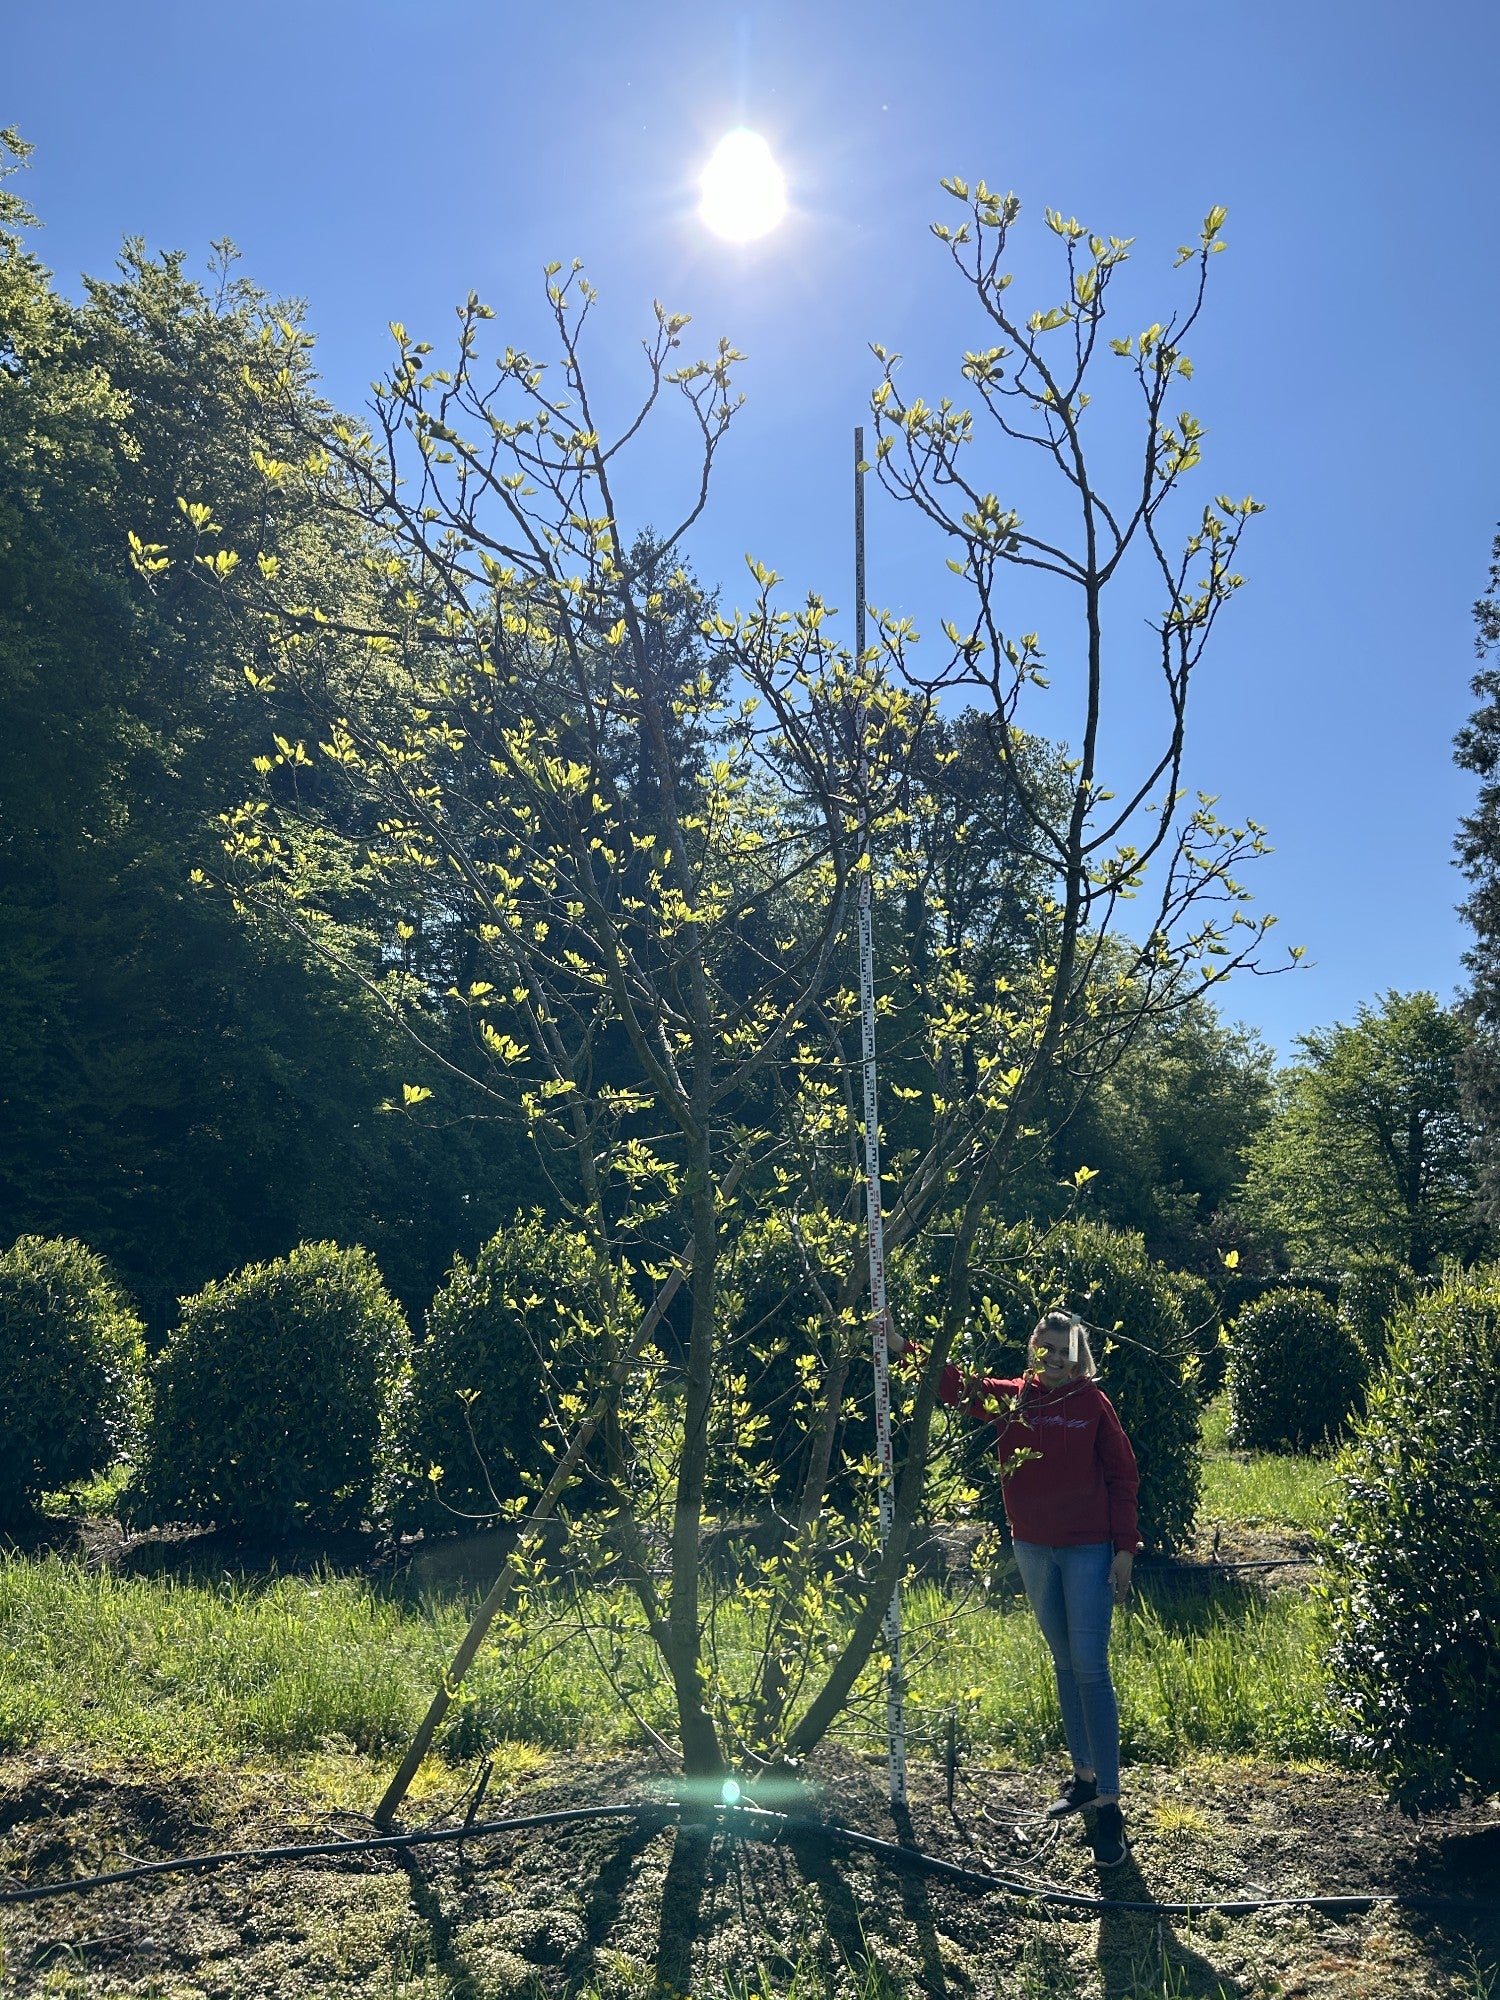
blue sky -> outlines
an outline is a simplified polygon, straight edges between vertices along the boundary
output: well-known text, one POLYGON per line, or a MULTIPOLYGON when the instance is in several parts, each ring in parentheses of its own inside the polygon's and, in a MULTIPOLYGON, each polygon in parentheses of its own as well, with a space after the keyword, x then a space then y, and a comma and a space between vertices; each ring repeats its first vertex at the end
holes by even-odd
MULTIPOLYGON (((1016 249, 1017 297, 1051 304, 1044 203, 1134 242, 1120 330, 1167 316, 1173 254, 1215 202, 1230 210, 1187 404, 1209 428, 1201 493, 1252 491, 1268 505, 1242 555, 1249 584, 1223 622, 1194 699, 1190 780, 1267 826, 1276 851, 1249 880, 1312 969, 1227 988, 1222 1005, 1280 1048, 1391 987, 1455 990, 1464 942, 1451 840, 1473 784, 1451 765, 1451 738, 1470 707, 1472 618, 1500 505, 1500 273, 1491 236, 1500 156, 1500 8, 1464 0, 1417 9, 1380 0, 1261 0, 1188 11, 1051 0, 1031 5, 757 4, 511 6, 472 0, 305 0, 128 9, 97 0, 7 9, 0 115, 38 147, 24 190, 47 224, 38 246, 66 289, 109 267, 126 233, 205 259, 210 238, 232 236, 259 284, 306 300, 328 393, 352 406, 385 361, 392 318, 440 344, 470 286, 496 307, 499 339, 539 344, 542 262, 579 255, 600 290, 597 379, 621 396, 655 295, 746 351, 746 394, 707 519, 689 547, 700 577, 743 599, 745 552, 849 605, 849 440, 875 378, 870 340, 902 350, 908 391, 959 395, 956 360, 982 334, 926 225, 945 209, 937 178, 954 173, 1016 190, 1026 205, 1016 249), (695 219, 695 179, 716 137, 736 123, 763 131, 789 174, 793 212, 783 230, 745 250, 718 243, 695 219)), ((869 593, 931 630, 948 602, 943 548, 872 493, 869 593)), ((1147 692, 1136 668, 1141 602, 1111 631, 1121 664, 1110 722, 1126 755, 1150 737, 1147 692)), ((665 450, 636 465, 632 525, 668 519, 678 460, 665 450)))

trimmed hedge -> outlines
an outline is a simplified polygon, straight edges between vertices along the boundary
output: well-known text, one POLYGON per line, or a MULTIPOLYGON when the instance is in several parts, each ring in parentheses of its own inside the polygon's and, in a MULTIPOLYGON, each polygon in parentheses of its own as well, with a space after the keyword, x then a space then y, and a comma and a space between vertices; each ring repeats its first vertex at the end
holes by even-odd
POLYGON ((1388 1363, 1370 1387, 1367 1410, 1337 1464, 1342 1499, 1325 1541, 1333 1635, 1328 1681, 1346 1751, 1379 1773, 1405 1811, 1433 1809, 1500 1791, 1500 1303, 1500 1268, 1491 1266, 1426 1293, 1398 1313, 1392 1331, 1388 1363))
MULTIPOLYGON (((863 1259, 865 1238, 860 1226, 814 1211, 800 1218, 800 1244, 786 1216, 773 1213, 751 1224, 739 1236, 727 1261, 724 1297, 729 1374, 744 1382, 742 1396, 716 1398, 716 1435, 708 1477, 709 1503, 726 1511, 759 1512, 772 1497, 782 1509, 794 1505, 804 1482, 826 1376, 836 1350, 854 1354, 845 1379, 845 1402, 830 1462, 825 1508, 844 1512, 855 1501, 856 1484, 852 1469, 874 1453, 875 1438, 868 1352, 868 1302, 863 1295, 844 1328, 829 1325, 824 1299, 838 1300, 852 1259, 863 1259)), ((896 1319, 910 1337, 916 1337, 898 1303, 896 1319)))
POLYGON ((1417 1281, 1410 1268, 1391 1258, 1373 1256, 1356 1261, 1342 1276, 1338 1297, 1338 1314, 1357 1342, 1370 1368, 1377 1368, 1384 1362, 1391 1324, 1403 1308, 1409 1307, 1416 1296, 1417 1281))
POLYGON ((1094 1224, 1075 1224, 1051 1239, 1040 1277, 1039 1309, 1064 1304, 1089 1323, 1101 1387, 1110 1398, 1132 1443, 1140 1471, 1140 1535, 1147 1546, 1174 1550, 1191 1542, 1201 1487, 1200 1425, 1190 1341, 1181 1298, 1171 1275, 1148 1260, 1142 1236, 1094 1224))
POLYGON ((135 1440, 143 1410, 145 1355, 141 1322, 102 1258, 77 1240, 22 1236, 0 1258, 0 1521, 23 1519, 43 1493, 86 1479, 125 1455, 135 1440))
POLYGON ((1169 1281, 1178 1298, 1184 1318, 1190 1352, 1196 1360, 1196 1370, 1192 1377, 1195 1394, 1200 1406, 1210 1401, 1222 1389, 1227 1368, 1228 1348, 1219 1296, 1214 1286, 1202 1276, 1191 1272, 1175 1271, 1169 1274, 1169 1281))
POLYGON ((1314 1292, 1289 1290, 1270 1292, 1239 1315, 1231 1330, 1228 1384, 1230 1405, 1229 1442, 1238 1449, 1268 1451, 1307 1451, 1339 1436, 1361 1401, 1366 1373, 1364 1354, 1329 1302, 1314 1292))
MULTIPOLYGON (((997 1268, 979 1318, 986 1323, 985 1345, 975 1349, 966 1365, 991 1375, 1012 1376, 1024 1369, 1029 1333, 1045 1311, 1059 1305, 1077 1312, 1089 1326, 1101 1387, 1114 1405, 1134 1449, 1141 1476, 1139 1510, 1141 1540, 1152 1547, 1173 1549, 1191 1542, 1201 1484, 1201 1452, 1194 1348, 1175 1276, 1149 1261, 1141 1235, 1081 1222, 1043 1236, 1029 1224, 1017 1225, 996 1248, 997 1268)), ((990 1438, 987 1434, 966 1452, 966 1470, 982 1493, 987 1516, 999 1520, 1001 1503, 990 1438)))
POLYGON ((182 1319, 157 1362, 154 1411, 142 1464, 124 1499, 123 1512, 136 1525, 180 1520, 207 1523, 275 1538, 300 1530, 338 1530, 356 1526, 370 1512, 381 1416, 406 1364, 410 1342, 406 1325, 369 1252, 328 1243, 302 1244, 286 1258, 247 1267, 184 1301, 182 1319))
POLYGON ((575 1383, 597 1341, 598 1298, 593 1255, 585 1238, 563 1225, 547 1226, 539 1212, 517 1217, 484 1245, 472 1267, 459 1256, 427 1313, 425 1337, 413 1353, 411 1370, 390 1410, 382 1450, 381 1507, 402 1529, 452 1530, 490 1519, 523 1493, 528 1479, 546 1467, 547 1373, 557 1370, 554 1393, 575 1383))

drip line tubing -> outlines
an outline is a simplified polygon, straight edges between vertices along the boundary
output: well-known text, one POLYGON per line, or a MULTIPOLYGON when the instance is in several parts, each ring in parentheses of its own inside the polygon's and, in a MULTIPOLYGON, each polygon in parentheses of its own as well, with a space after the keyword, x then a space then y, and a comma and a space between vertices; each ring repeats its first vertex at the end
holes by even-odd
POLYGON ((1168 1902, 1117 1899, 1071 1891, 1054 1884, 967 1868, 917 1849, 825 1821, 746 1805, 704 1807, 675 1800, 568 1809, 403 1833, 176 1856, 90 1876, 28 1886, 0 1888, 0 1905, 36 1902, 174 1872, 188 1872, 242 1863, 292 1862, 463 1841, 547 1827, 614 1819, 665 1825, 688 1815, 768 1839, 814 1839, 872 1854, 889 1865, 946 1880, 977 1894, 994 1892, 1078 1912, 1130 1911, 1189 1917, 1209 1914, 1248 1915, 1269 1909, 1307 1908, 1329 1913, 1364 1911, 1378 1904, 1414 1908, 1492 1908, 1490 1900, 1404 1892, 1225 1899, 1215 1898, 1168 1902))

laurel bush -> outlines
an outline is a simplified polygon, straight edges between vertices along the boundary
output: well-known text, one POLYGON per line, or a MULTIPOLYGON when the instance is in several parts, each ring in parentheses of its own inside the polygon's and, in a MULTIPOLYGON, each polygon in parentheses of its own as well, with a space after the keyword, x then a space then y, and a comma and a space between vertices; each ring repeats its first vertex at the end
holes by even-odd
POLYGON ((132 1445, 142 1415, 145 1357, 141 1322, 102 1258, 77 1240, 23 1235, 0 1258, 0 1521, 23 1518, 43 1493, 86 1479, 119 1459, 132 1445))
POLYGON ((1175 1270, 1170 1275, 1170 1282, 1177 1296, 1185 1320, 1190 1351, 1197 1361, 1193 1381, 1198 1403, 1205 1404, 1222 1390, 1227 1364, 1227 1343, 1219 1297, 1213 1285, 1199 1274, 1175 1270))
POLYGON ((196 1521, 275 1538, 300 1530, 339 1530, 357 1525, 370 1512, 377 1443, 385 1405, 398 1387, 411 1345, 406 1325, 369 1252, 324 1242, 303 1244, 285 1258, 246 1267, 184 1301, 182 1319, 157 1362, 153 1413, 143 1460, 121 1504, 133 1524, 196 1521))
POLYGON ((1352 1334, 1371 1368, 1382 1365, 1388 1344, 1390 1325, 1402 1308, 1410 1305, 1416 1294, 1417 1282, 1409 1267, 1390 1257, 1368 1256, 1353 1263, 1341 1276, 1337 1307, 1340 1318, 1352 1334))
POLYGON ((1191 1342, 1179 1292, 1171 1275, 1148 1259, 1142 1237, 1099 1224, 1079 1223, 1055 1233, 1038 1272, 1041 1311, 1060 1304, 1078 1313, 1091 1327, 1091 1341, 1100 1369, 1099 1384, 1112 1402, 1131 1441, 1140 1470, 1140 1535, 1149 1546, 1174 1550, 1191 1542, 1201 1486, 1201 1445, 1191 1342))
POLYGON ((485 1244, 472 1265, 459 1256, 428 1310, 424 1338, 413 1351, 411 1372, 389 1412, 382 1451, 381 1506, 399 1528, 458 1529, 501 1515, 545 1466, 549 1373, 553 1397, 569 1393, 597 1342, 599 1295, 592 1249, 581 1233, 533 1214, 519 1215, 485 1244))
POLYGON ((1324 1547, 1333 1633, 1328 1683, 1344 1748, 1379 1773, 1402 1808, 1413 1813, 1500 1791, 1500 1385, 1500 1267, 1488 1266, 1417 1297, 1395 1314, 1387 1362, 1370 1387, 1366 1411, 1337 1462, 1340 1498, 1324 1547))
POLYGON ((1232 1327, 1227 1378, 1230 1408, 1229 1443, 1237 1449, 1306 1451, 1340 1436, 1362 1396, 1366 1370, 1363 1352, 1328 1300, 1311 1291, 1273 1290, 1239 1314, 1232 1327))
MULTIPOLYGON (((740 1232, 727 1263, 724 1309, 730 1374, 740 1388, 720 1397, 708 1489, 711 1503, 726 1509, 757 1511, 771 1499, 783 1510, 796 1502, 820 1436, 822 1410, 832 1382, 838 1381, 842 1408, 829 1455, 825 1507, 843 1512, 864 1503, 865 1468, 876 1450, 868 1291, 850 1306, 840 1306, 851 1272, 863 1275, 867 1253, 865 1232, 859 1223, 811 1208, 793 1219, 783 1212, 768 1213, 740 1232)), ((921 1257, 898 1251, 887 1260, 889 1300, 900 1337, 921 1343, 930 1334, 920 1310, 925 1271, 921 1257)), ((899 1369, 891 1380, 891 1396, 899 1404, 908 1384, 899 1369)))
MULTIPOLYGON (((1109 1396, 1131 1441, 1140 1471, 1139 1520, 1142 1541, 1168 1550, 1191 1542, 1201 1482, 1201 1453, 1193 1345, 1175 1276, 1148 1260, 1142 1236, 1094 1223, 1075 1223, 1045 1234, 1023 1222, 990 1245, 985 1298, 975 1313, 976 1335, 964 1364, 1001 1378, 1018 1375, 1026 1364, 1026 1341, 1043 1312, 1060 1305, 1078 1313, 1088 1325, 1102 1390, 1109 1396)), ((968 1472, 982 1491, 984 1512, 998 1520, 1000 1500, 990 1436, 970 1447, 968 1472)))

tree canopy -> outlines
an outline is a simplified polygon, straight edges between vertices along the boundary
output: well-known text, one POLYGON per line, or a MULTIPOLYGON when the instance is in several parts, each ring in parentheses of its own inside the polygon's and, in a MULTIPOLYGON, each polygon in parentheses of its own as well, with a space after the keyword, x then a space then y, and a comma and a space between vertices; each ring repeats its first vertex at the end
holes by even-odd
POLYGON ((1459 1068, 1471 1035, 1459 1011, 1441 1006, 1432 993, 1390 993, 1375 1007, 1361 1006, 1355 1021, 1297 1038, 1304 1056, 1279 1075, 1276 1112, 1249 1146, 1242 1206, 1252 1222, 1283 1239, 1296 1266, 1329 1269, 1369 1253, 1393 1256, 1421 1275, 1434 1271, 1446 1257, 1473 1258, 1483 1246, 1484 1232, 1476 1212, 1477 1175, 1471 1126, 1460 1101, 1459 1068))
POLYGON ((1461 820, 1456 844, 1458 864, 1471 887, 1459 910, 1475 934, 1464 961, 1471 977, 1465 1010, 1475 1032, 1460 1067, 1466 1109, 1475 1125, 1484 1199, 1492 1220, 1500 1216, 1500 664, 1500 536, 1498 532, 1492 547, 1487 593, 1475 602, 1476 652, 1484 664, 1470 683, 1478 704, 1456 739, 1455 761, 1480 780, 1475 808, 1461 820))
MULTIPOLYGON (((438 1139, 374 1112, 410 1056, 390 1023, 272 927, 248 926, 192 886, 192 872, 218 853, 217 815, 236 800, 265 737, 263 706, 244 675, 255 649, 232 606, 174 577, 150 593, 130 565, 130 542, 171 534, 180 496, 211 484, 225 528, 243 532, 261 506, 261 480, 249 456, 268 431, 243 379, 268 317, 288 314, 237 274, 226 245, 203 286, 176 255, 154 260, 127 243, 115 278, 87 283, 81 305, 62 297, 24 241, 32 219, 11 188, 0 188, 0 792, 0 1030, 7 1052, 0 1137, 0 1235, 79 1236, 111 1257, 160 1332, 180 1296, 252 1258, 282 1253, 305 1235, 369 1243, 410 1302, 423 1305, 456 1247, 474 1248, 521 1192, 512 1142, 470 1121, 438 1139)), ((341 524, 304 509, 284 526, 331 579, 348 553, 341 524)), ((318 408, 305 366, 288 377, 292 402, 318 408)), ((13 169, 26 155, 13 133, 4 143, 13 169)))
MULTIPOLYGON (((685 1306, 617 1398, 599 1479, 615 1503, 642 1618, 673 1681, 687 1766, 712 1770, 728 1749, 795 1756, 818 1740, 869 1660, 920 1502, 939 1369, 974 1311, 975 1252, 1018 1176, 1140 1033, 1174 1020, 1256 952, 1270 919, 1249 916, 1237 870, 1263 846, 1259 828, 1228 826, 1181 788, 1189 683, 1224 607, 1241 585, 1234 556, 1258 504, 1220 494, 1168 534, 1173 503, 1202 460, 1202 426, 1171 412, 1225 217, 1215 209, 1183 256, 1185 296, 1168 319, 1104 343, 1106 299, 1129 249, 1049 210, 1063 300, 1017 317, 1001 267, 1020 204, 955 180, 959 221, 938 227, 987 340, 961 363, 980 416, 913 395, 880 349, 871 466, 896 500, 934 528, 969 601, 929 666, 908 621, 875 611, 872 644, 852 649, 824 597, 786 608, 761 564, 749 608, 670 635, 671 607, 692 602, 683 552, 738 408, 730 342, 685 356, 686 316, 655 307, 638 402, 616 414, 596 402, 583 351, 595 294, 578 264, 546 274, 556 362, 493 341, 490 309, 471 294, 445 356, 401 327, 366 422, 326 414, 299 392, 310 337, 290 319, 266 319, 246 379, 265 416, 247 456, 263 495, 247 532, 231 528, 208 480, 184 498, 177 533, 136 547, 137 572, 159 592, 190 576, 258 638, 252 678, 268 705, 260 790, 226 817, 221 882, 252 920, 273 922, 405 1020, 424 1050, 533 1144, 595 1265, 601 1364, 637 1355, 635 1327, 656 1283, 679 1271, 685 1306), (914 1399, 891 1540, 874 1571, 844 1574, 850 1632, 817 1686, 772 1667, 747 1688, 721 1675, 700 1615, 699 1541, 711 1451, 734 1451, 747 1362, 725 1302, 730 1246, 762 1209, 784 1214, 820 1307, 818 1334, 797 1358, 808 1443, 764 1592, 767 1661, 815 1655, 804 1619, 827 1592, 812 1555, 832 1530, 827 1485, 839 1431, 857 1411, 861 1311, 858 978, 851 914, 865 884, 880 915, 880 1013, 888 1028, 887 1242, 926 1261, 931 1347, 914 1399), (1159 734, 1139 769, 1116 763, 1104 732, 1107 594, 1133 563, 1158 597, 1148 656, 1160 689, 1159 734), (667 399, 677 399, 698 442, 678 517, 645 539, 627 524, 630 474, 667 399), (1068 752, 1047 751, 1045 651, 1023 608, 1034 574, 1064 586, 1084 722, 1068 752), (1089 380, 1109 367, 1137 414, 1137 472, 1112 503, 1089 467, 1089 380), (1012 452, 1049 467, 1076 516, 1067 540, 1026 525, 1012 452), (355 556, 333 584, 298 522, 334 521, 355 556), (637 1540, 645 1512, 661 1518, 672 1552, 666 1579, 637 1540), (672 1451, 657 1454, 663 1403, 674 1409, 672 1451)), ((401 1095, 417 1119, 455 1099, 417 1079, 401 1095)))

